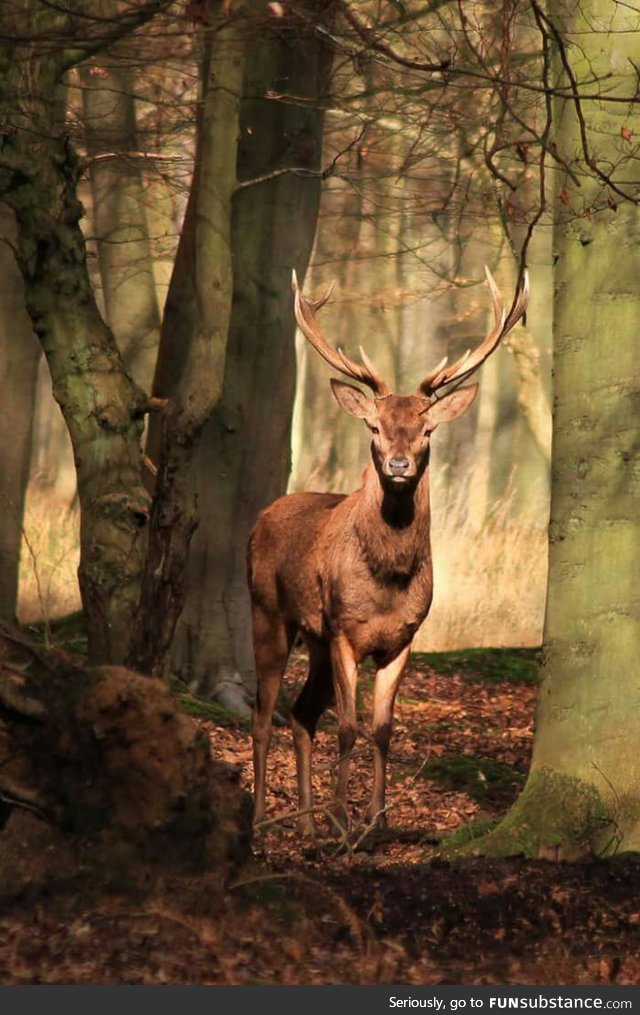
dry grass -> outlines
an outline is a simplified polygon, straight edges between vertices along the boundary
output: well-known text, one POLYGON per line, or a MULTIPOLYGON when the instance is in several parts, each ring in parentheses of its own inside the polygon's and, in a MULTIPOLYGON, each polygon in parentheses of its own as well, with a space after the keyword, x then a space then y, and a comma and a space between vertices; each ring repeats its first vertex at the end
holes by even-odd
POLYGON ((37 483, 31 483, 27 491, 19 581, 18 618, 23 623, 51 620, 80 609, 80 600, 77 575, 79 559, 79 511, 37 483))
POLYGON ((520 523, 509 516, 508 504, 497 504, 479 532, 462 522, 460 510, 452 509, 435 517, 432 533, 434 564, 434 600, 429 616, 418 632, 413 648, 422 651, 444 651, 475 647, 523 647, 541 645, 542 639, 548 560, 547 532, 545 527, 520 523))
MULTIPOLYGON (((483 529, 477 533, 463 523, 463 509, 454 507, 435 516, 432 536, 435 574, 435 595, 429 618, 418 633, 414 647, 422 651, 454 650, 471 647, 532 646, 541 644, 547 572, 547 545, 546 528, 521 524, 509 517, 508 504, 495 505, 483 529)), ((28 489, 20 574, 19 619, 25 623, 57 618, 80 608, 80 601, 77 578, 79 555, 79 513, 36 483, 28 489)))

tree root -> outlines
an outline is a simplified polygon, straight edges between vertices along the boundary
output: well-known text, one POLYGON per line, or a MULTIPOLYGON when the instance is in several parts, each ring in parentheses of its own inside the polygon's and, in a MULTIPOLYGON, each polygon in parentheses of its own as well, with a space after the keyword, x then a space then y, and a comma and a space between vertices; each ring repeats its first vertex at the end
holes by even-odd
POLYGON ((623 841, 622 822, 619 801, 603 799, 593 784, 541 766, 533 769, 523 791, 509 812, 494 829, 460 847, 452 847, 450 854, 456 856, 489 856, 494 857, 521 856, 555 862, 574 861, 593 856, 606 856, 616 853, 623 841))

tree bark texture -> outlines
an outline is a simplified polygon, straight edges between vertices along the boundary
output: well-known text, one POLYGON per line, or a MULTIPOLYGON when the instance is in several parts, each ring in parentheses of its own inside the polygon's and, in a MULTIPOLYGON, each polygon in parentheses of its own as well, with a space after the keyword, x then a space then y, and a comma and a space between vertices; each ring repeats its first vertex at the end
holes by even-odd
POLYGON ((23 280, 12 249, 17 240, 14 214, 6 204, 0 204, 0 275, 2 282, 0 293, 0 509, 3 521, 0 527, 0 620, 14 622, 16 612, 25 494, 29 474, 32 440, 32 430, 38 363, 41 352, 26 311, 23 280))
MULTIPOLYGON (((566 858, 640 848, 640 769, 637 762, 640 716, 637 706, 640 599, 637 565, 640 549, 639 496, 640 492, 639 385, 637 342, 640 325, 640 223, 637 167, 640 114, 637 107, 603 102, 590 104, 586 139, 596 167, 613 167, 616 185, 632 199, 617 194, 586 165, 580 125, 572 101, 556 100, 556 141, 562 156, 579 169, 580 189, 569 179, 559 180, 555 206, 554 388, 549 582, 546 613, 544 661, 531 772, 523 794, 487 843, 487 851, 566 858)), ((578 80, 607 75, 607 92, 627 93, 635 88, 634 47, 640 25, 637 13, 596 0, 577 5, 557 1, 550 7, 553 20, 571 44, 566 48, 578 80)))
POLYGON ((159 465, 152 511, 149 552, 134 626, 135 636, 128 656, 131 666, 161 676, 167 676, 168 656, 177 620, 184 604, 187 554, 197 522, 195 491, 190 471, 196 443, 222 391, 233 291, 231 251, 231 204, 236 185, 240 100, 246 60, 246 38, 251 19, 240 18, 226 21, 222 3, 212 3, 212 16, 224 19, 206 39, 202 75, 203 94, 198 122, 197 150, 192 186, 165 312, 154 393, 170 398, 169 406, 149 432, 149 455, 159 465))
POLYGON ((130 68, 118 65, 113 55, 108 62, 98 59, 81 69, 84 120, 92 197, 92 230, 96 242, 106 319, 118 343, 126 367, 137 384, 146 391, 151 390, 159 340, 160 318, 152 265, 145 192, 138 153, 133 74, 130 68))
MULTIPOLYGON (((82 513, 79 582, 88 620, 91 659, 96 662, 118 662, 125 654, 145 550, 149 498, 140 481, 140 441, 145 403, 144 395, 128 378, 113 337, 99 315, 87 272, 85 246, 79 224, 83 209, 75 196, 79 165, 66 134, 62 104, 58 101, 61 78, 71 58, 66 52, 5 43, 0 54, 0 105, 9 130, 5 132, 0 153, 0 195, 15 212, 18 228, 17 257, 24 279, 27 310, 50 367, 55 397, 61 407, 72 439, 82 513)), ((67 17, 32 0, 16 6, 2 18, 6 36, 20 36, 20 27, 28 22, 36 32, 52 33, 68 31, 67 17)))
MULTIPOLYGON (((223 701, 225 686, 233 696, 240 677, 249 681, 254 671, 245 560, 248 535, 260 510, 285 490, 290 466, 290 428, 295 385, 294 325, 290 275, 293 268, 304 278, 315 231, 320 189, 319 177, 323 115, 320 101, 327 84, 331 56, 320 36, 297 19, 285 17, 264 24, 257 20, 250 38, 241 111, 238 177, 240 184, 233 201, 232 232, 234 287, 228 351, 221 400, 205 429, 192 472, 192 484, 197 488, 200 523, 190 548, 187 599, 177 627, 173 653, 174 669, 201 693, 211 694, 218 688, 223 701), (301 104, 275 101, 268 92, 303 96, 301 104)), ((311 2, 304 5, 310 20, 326 23, 328 5, 311 2)), ((184 285, 184 277, 176 279, 176 285, 184 285)))

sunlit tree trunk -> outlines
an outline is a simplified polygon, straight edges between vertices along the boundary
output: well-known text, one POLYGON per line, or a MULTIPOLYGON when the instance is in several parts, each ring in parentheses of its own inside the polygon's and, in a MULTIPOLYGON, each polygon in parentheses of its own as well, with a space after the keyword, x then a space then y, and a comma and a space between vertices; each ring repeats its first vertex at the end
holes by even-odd
POLYGON ((13 622, 15 618, 25 493, 30 464, 32 425, 38 363, 40 350, 25 308, 24 285, 12 248, 17 239, 13 212, 5 204, 0 204, 0 275, 2 282, 0 293, 0 510, 3 514, 0 529, 0 620, 13 622))
POLYGON ((508 346, 513 356, 517 397, 518 421, 514 443, 516 468, 513 511, 519 518, 531 520, 545 516, 549 497, 549 478, 551 447, 551 413, 550 396, 552 325, 551 221, 548 210, 543 211, 532 236, 528 238, 528 224, 540 211, 539 173, 532 173, 529 162, 525 160, 519 184, 510 197, 511 204, 516 209, 509 225, 512 253, 507 249, 505 258, 506 292, 512 291, 515 284, 521 253, 526 242, 526 261, 532 283, 526 320, 508 336, 508 346))
MULTIPOLYGON (((505 516, 514 514, 515 489, 520 478, 520 467, 526 458, 520 440, 523 431, 522 416, 518 400, 518 380, 514 360, 509 341, 498 350, 489 369, 489 383, 493 385, 494 409, 495 414, 492 437, 486 460, 477 464, 486 468, 488 477, 487 506, 490 512, 505 516)), ((512 255, 505 240, 501 225, 495 224, 493 231, 495 248, 498 252, 498 260, 493 270, 505 304, 505 309, 509 308, 516 284, 516 273, 512 255)), ((484 286, 478 292, 486 314, 490 301, 488 289, 484 286)), ((491 318, 489 314, 485 319, 481 333, 487 334, 491 318)), ((520 322, 509 337, 515 333, 517 343, 522 326, 520 322)), ((481 388, 484 383, 484 366, 480 374, 481 388)))
POLYGON ((493 450, 498 413, 499 367, 495 356, 489 358, 482 371, 482 381, 480 388, 476 427, 473 444, 473 465, 469 481, 466 518, 469 525, 473 531, 479 532, 485 523, 490 503, 490 481, 493 450))
MULTIPOLYGON (((549 583, 545 629, 545 651, 532 764, 526 788, 510 813, 484 846, 488 851, 562 858, 640 847, 640 772, 637 761, 640 720, 637 700, 640 596, 637 568, 640 543, 637 338, 639 333, 640 217, 637 204, 624 200, 624 191, 637 198, 637 165, 640 116, 636 107, 604 102, 590 104, 587 139, 597 167, 615 167, 617 194, 585 166, 580 127, 572 102, 556 100, 556 142, 563 157, 580 169, 580 189, 569 178, 559 181, 555 206, 554 409, 549 583)), ((589 0, 578 6, 556 0, 550 14, 572 46, 567 49, 577 80, 607 77, 607 93, 630 94, 635 89, 634 48, 640 29, 640 18, 629 8, 613 7, 604 0, 589 0)))
POLYGON ((125 365, 136 382, 146 391, 150 391, 157 352, 160 322, 152 265, 145 194, 137 136, 133 74, 130 68, 118 65, 116 58, 107 61, 97 59, 82 68, 81 75, 84 122, 92 197, 92 230, 96 244, 106 319, 119 345, 125 365))

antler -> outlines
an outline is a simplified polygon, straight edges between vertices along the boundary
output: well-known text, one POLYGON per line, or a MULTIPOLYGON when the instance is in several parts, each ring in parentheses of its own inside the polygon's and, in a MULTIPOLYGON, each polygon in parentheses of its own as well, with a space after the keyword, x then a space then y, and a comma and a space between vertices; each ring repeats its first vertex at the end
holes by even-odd
POLYGON ((491 291, 494 313, 494 326, 482 343, 473 352, 469 350, 451 366, 446 367, 446 357, 421 381, 418 391, 429 397, 442 387, 452 382, 464 380, 477 370, 498 346, 500 342, 523 316, 527 306, 529 291, 528 272, 524 272, 512 307, 508 315, 505 314, 502 298, 489 268, 485 266, 486 278, 491 291))
POLYGON ((333 284, 322 298, 314 301, 307 299, 300 290, 295 269, 292 274, 292 286, 294 293, 294 310, 297 324, 309 342, 330 365, 343 374, 369 386, 376 396, 381 397, 390 394, 390 390, 360 345, 360 353, 364 365, 353 362, 339 349, 335 350, 325 338, 316 320, 316 313, 327 301, 333 289, 333 284))

